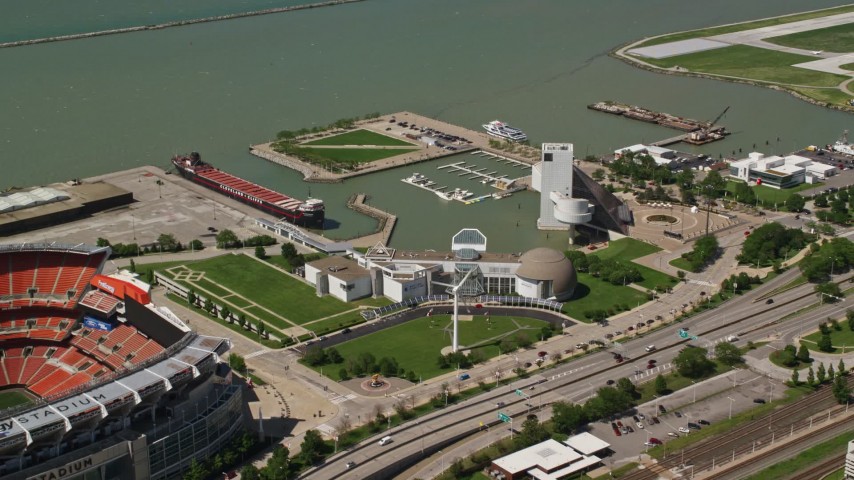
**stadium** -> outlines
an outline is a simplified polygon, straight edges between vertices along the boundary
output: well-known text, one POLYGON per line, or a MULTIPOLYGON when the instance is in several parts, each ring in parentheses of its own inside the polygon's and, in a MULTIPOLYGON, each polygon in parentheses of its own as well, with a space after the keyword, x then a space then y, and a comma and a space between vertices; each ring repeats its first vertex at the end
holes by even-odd
POLYGON ((151 302, 148 285, 124 272, 111 275, 102 274, 111 252, 109 247, 97 248, 84 245, 22 244, 0 246, 0 409, 0 454, 0 476, 5 479, 167 479, 180 477, 194 459, 203 460, 214 454, 242 428, 242 389, 232 384, 229 369, 218 360, 231 346, 227 339, 197 335, 172 312, 151 302))

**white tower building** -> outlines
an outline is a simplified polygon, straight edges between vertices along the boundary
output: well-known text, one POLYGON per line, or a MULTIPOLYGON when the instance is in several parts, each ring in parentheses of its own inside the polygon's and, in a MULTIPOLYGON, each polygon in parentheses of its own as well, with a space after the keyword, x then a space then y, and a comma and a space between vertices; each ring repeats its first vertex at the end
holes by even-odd
POLYGON ((573 198, 572 194, 573 184, 573 145, 564 143, 543 143, 542 148, 542 161, 532 168, 532 185, 534 189, 540 192, 540 215, 537 222, 538 228, 542 230, 569 230, 569 242, 572 243, 575 233, 575 225, 586 223, 592 220, 593 212, 593 206, 584 199, 573 198))

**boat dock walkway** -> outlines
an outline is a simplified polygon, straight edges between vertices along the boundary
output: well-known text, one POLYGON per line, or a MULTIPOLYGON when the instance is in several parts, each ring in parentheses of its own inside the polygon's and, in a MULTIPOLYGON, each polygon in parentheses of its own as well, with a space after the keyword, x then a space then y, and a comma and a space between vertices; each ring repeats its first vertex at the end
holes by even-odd
POLYGON ((506 163, 521 168, 531 168, 531 164, 523 162, 501 155, 490 152, 480 150, 471 152, 472 155, 476 155, 484 157, 492 157, 496 159, 499 163, 506 163))
POLYGON ((452 172, 460 172, 457 176, 462 176, 469 175, 469 179, 481 178, 483 183, 493 183, 497 181, 507 179, 507 175, 494 176, 498 171, 483 173, 486 168, 482 168, 477 170, 473 169, 474 165, 470 166, 465 162, 456 162, 458 163, 449 164, 437 167, 437 169, 448 169, 452 172))

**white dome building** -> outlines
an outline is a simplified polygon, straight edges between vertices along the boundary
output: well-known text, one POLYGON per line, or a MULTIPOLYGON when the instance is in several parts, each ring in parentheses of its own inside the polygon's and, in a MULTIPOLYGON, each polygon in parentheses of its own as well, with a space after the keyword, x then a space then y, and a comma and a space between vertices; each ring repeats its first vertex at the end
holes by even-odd
POLYGON ((515 273, 516 279, 515 291, 519 296, 566 301, 571 297, 577 284, 577 275, 573 264, 562 252, 549 248, 535 248, 523 254, 519 259, 520 265, 515 273))

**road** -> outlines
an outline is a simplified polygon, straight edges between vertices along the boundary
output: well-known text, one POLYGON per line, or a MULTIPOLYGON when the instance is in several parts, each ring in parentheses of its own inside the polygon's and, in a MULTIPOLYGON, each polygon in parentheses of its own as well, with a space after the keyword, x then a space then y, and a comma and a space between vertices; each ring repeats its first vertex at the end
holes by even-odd
MULTIPOLYGON (((765 285, 715 309, 694 316, 676 325, 668 326, 602 352, 597 352, 524 380, 519 380, 462 403, 420 418, 417 424, 412 422, 392 429, 328 460, 325 464, 306 472, 302 478, 389 478, 416 461, 480 430, 482 424, 494 429, 498 424, 496 403, 503 402, 502 412, 512 416, 519 424, 530 409, 559 400, 582 400, 607 380, 625 376, 638 380, 656 374, 643 368, 649 358, 657 358, 659 366, 669 363, 687 341, 680 339, 675 332, 678 328, 688 328, 692 335, 698 335, 697 346, 711 346, 729 335, 738 335, 764 326, 772 325, 784 315, 815 303, 817 299, 812 292, 812 285, 803 285, 775 295, 773 304, 766 304, 762 297, 765 293, 788 283, 799 274, 795 269, 781 275, 765 285), (379 437, 386 434, 393 435, 395 442, 382 447, 377 444, 379 437), (615 365, 612 351, 621 351, 630 361, 615 365), (357 468, 345 470, 344 463, 355 460, 357 468), (649 353, 643 349, 650 344, 656 344, 656 351, 649 353), (531 397, 525 398, 513 394, 518 389, 531 397)), ((831 305, 815 311, 810 315, 826 316, 828 310, 850 305, 850 299, 841 305, 831 305)), ((515 358, 508 358, 502 362, 502 369, 515 365, 515 358)))

